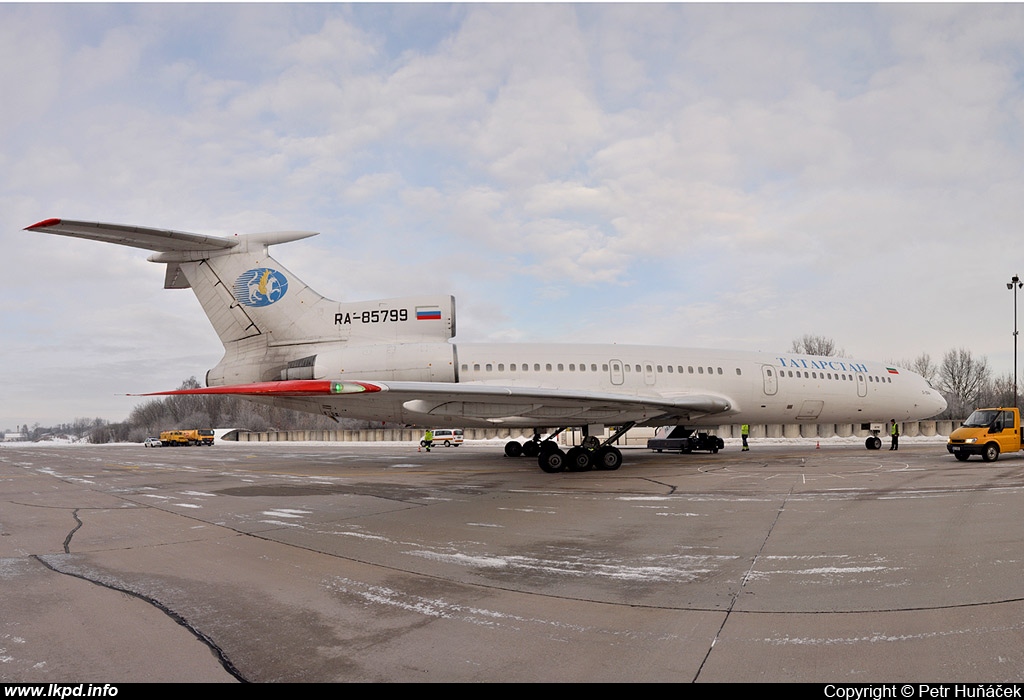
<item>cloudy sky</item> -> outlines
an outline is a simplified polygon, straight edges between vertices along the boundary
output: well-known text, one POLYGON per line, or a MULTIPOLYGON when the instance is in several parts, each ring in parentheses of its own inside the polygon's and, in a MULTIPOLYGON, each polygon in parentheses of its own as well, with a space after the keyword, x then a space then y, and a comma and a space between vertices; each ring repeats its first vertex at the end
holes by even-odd
POLYGON ((895 360, 967 346, 1000 373, 1013 371, 1013 297, 1004 284, 1024 263, 1024 5, 675 4, 671 5, 1 4, 0 14, 0 242, 5 258, 0 283, 0 429, 95 416, 121 421, 137 401, 118 394, 173 388, 217 363, 222 347, 189 290, 162 290, 163 272, 143 251, 22 231, 48 217, 124 223, 220 235, 273 230, 315 230, 322 235, 272 249, 276 258, 329 298, 349 301, 419 293, 453 293, 458 303, 458 340, 617 342, 784 351, 804 333, 828 336, 855 358, 895 360))

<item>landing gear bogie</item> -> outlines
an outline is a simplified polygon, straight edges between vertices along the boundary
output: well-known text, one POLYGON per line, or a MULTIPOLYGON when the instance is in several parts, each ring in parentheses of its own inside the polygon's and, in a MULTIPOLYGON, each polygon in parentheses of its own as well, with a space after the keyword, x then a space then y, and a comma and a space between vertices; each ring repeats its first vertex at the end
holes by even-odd
MULTIPOLYGON (((563 452, 553 438, 567 428, 562 428, 552 433, 545 439, 541 439, 541 431, 536 431, 532 440, 521 442, 514 440, 507 442, 504 447, 504 454, 509 457, 525 456, 537 459, 540 467, 545 473, 574 472, 584 472, 593 469, 607 471, 617 470, 623 462, 622 452, 612 444, 636 424, 630 423, 620 427, 608 438, 603 441, 595 436, 585 435, 580 445, 563 452)), ((719 439, 717 446, 719 449, 725 445, 719 439)))

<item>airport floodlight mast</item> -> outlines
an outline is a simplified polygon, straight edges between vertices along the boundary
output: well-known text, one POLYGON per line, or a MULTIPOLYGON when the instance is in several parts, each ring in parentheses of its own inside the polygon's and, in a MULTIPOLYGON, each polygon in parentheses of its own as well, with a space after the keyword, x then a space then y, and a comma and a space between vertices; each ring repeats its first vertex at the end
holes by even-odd
POLYGON ((1007 288, 1013 290, 1014 300, 1014 329, 1013 333, 1014 343, 1014 377, 1013 381, 1014 403, 1014 408, 1018 407, 1017 370, 1017 339, 1018 335, 1017 322, 1017 290, 1024 286, 1024 282, 1020 280, 1019 276, 1015 274, 1010 281, 1006 284, 1007 288))

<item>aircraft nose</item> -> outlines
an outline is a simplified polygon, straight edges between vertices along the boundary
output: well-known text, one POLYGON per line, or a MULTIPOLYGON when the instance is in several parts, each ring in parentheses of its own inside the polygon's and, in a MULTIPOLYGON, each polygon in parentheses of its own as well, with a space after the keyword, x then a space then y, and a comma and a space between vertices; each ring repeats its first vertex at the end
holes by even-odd
POLYGON ((932 416, 937 415, 946 410, 947 406, 947 402, 939 392, 932 390, 929 403, 932 416))

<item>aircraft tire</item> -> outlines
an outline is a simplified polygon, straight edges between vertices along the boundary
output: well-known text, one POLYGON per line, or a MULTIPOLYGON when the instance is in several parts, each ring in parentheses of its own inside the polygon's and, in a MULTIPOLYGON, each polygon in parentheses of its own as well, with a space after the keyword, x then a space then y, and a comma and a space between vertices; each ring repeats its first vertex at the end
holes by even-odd
POLYGON ((522 444, 516 441, 508 441, 504 447, 504 452, 507 457, 520 457, 523 453, 523 448, 522 444))
POLYGON ((536 457, 540 454, 540 446, 537 441, 530 440, 522 444, 522 454, 527 457, 531 458, 536 457))
POLYGON ((568 451, 566 457, 568 471, 578 472, 587 471, 592 468, 591 452, 581 447, 574 447, 568 451))
POLYGON ((557 449, 554 451, 542 452, 538 457, 538 462, 541 469, 547 473, 557 473, 566 470, 566 455, 561 450, 557 449))
POLYGON ((618 449, 612 446, 606 446, 598 449, 594 456, 594 463, 597 469, 611 471, 617 470, 622 465, 622 454, 618 449))
POLYGON ((882 442, 880 438, 876 436, 871 436, 866 439, 865 443, 865 447, 869 450, 877 450, 881 449, 882 442))
POLYGON ((559 451, 559 447, 555 441, 550 439, 546 439, 548 440, 543 440, 540 444, 540 454, 542 455, 550 452, 559 451))

